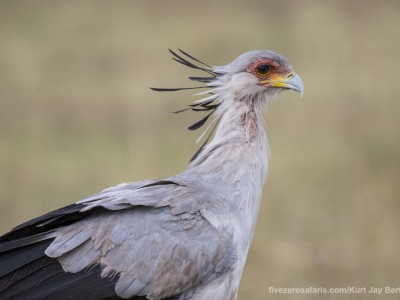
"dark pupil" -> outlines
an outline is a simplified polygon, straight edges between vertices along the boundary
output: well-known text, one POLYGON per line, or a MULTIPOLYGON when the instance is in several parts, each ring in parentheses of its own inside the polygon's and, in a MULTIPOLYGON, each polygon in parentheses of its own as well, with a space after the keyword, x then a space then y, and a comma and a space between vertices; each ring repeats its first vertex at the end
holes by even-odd
POLYGON ((261 74, 267 74, 269 72, 270 68, 270 66, 268 65, 261 65, 259 66, 258 67, 258 73, 261 74))

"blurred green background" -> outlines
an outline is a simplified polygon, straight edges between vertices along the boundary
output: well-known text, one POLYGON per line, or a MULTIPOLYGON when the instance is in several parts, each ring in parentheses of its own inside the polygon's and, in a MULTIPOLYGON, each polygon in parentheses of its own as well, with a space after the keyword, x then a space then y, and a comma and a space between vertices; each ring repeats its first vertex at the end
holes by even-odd
POLYGON ((398 299, 400 295, 270 295, 267 287, 293 287, 400 286, 400 81, 399 69, 400 41, 400 1, 76 1, 10 1, 0 0, 0 231, 5 232, 23 221, 70 203, 115 184, 149 178, 162 178, 182 171, 197 148, 194 142, 199 133, 186 132, 183 128, 199 117, 190 113, 174 116, 167 113, 192 102, 195 98, 187 92, 159 94, 149 91, 148 86, 164 87, 191 86, 184 76, 196 74, 171 60, 167 48, 181 48, 213 65, 227 64, 244 51, 259 49, 271 49, 288 56, 305 83, 305 95, 301 101, 297 93, 283 93, 280 100, 272 104, 266 117, 272 155, 256 232, 240 288, 239 299, 398 299))

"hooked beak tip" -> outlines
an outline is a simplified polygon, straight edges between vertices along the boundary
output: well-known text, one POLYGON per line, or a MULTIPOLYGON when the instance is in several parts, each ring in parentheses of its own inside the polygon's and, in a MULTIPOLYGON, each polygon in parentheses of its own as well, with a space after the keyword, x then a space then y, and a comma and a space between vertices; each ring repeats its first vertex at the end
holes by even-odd
POLYGON ((296 74, 293 75, 295 76, 293 76, 286 82, 287 88, 300 92, 302 98, 304 94, 304 84, 300 76, 296 74))

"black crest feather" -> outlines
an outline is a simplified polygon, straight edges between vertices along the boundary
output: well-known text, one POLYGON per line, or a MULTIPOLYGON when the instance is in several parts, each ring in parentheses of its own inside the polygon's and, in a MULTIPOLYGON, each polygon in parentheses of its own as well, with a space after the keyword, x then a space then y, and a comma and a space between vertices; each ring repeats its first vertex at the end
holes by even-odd
POLYGON ((189 90, 193 89, 206 88, 205 86, 200 86, 202 87, 195 87, 179 88, 155 88, 151 87, 150 89, 154 91, 161 92, 169 91, 173 92, 171 91, 189 90))
POLYGON ((187 127, 187 129, 191 131, 196 130, 203 126, 214 111, 213 109, 213 111, 198 121, 187 127))

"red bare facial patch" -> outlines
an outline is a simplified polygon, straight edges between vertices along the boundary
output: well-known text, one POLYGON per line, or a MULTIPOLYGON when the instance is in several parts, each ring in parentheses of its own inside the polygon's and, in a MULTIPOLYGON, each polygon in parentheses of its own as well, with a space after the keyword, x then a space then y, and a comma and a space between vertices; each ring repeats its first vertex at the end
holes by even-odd
POLYGON ((266 64, 271 66, 273 68, 273 72, 277 72, 279 73, 283 71, 283 69, 280 65, 279 63, 274 60, 270 59, 260 59, 250 64, 246 71, 250 73, 254 74, 258 76, 256 72, 256 68, 260 65, 266 64))

